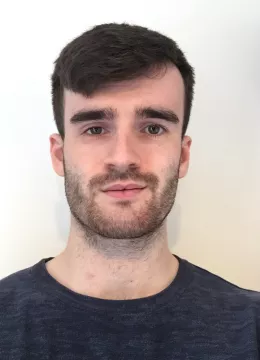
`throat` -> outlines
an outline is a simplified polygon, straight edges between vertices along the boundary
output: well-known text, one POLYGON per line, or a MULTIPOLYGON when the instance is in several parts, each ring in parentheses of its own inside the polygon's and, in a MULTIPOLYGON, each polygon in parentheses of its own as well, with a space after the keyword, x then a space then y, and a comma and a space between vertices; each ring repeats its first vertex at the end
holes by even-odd
POLYGON ((169 253, 169 256, 160 259, 160 263, 149 264, 149 262, 144 264, 136 262, 127 263, 125 262, 114 262, 109 264, 105 264, 93 259, 87 262, 88 266, 83 267, 78 264, 73 264, 65 260, 64 256, 60 255, 47 263, 46 267, 49 274, 64 286, 76 293, 96 298, 108 300, 123 300, 138 299, 152 296, 162 291, 168 287, 174 279, 178 270, 178 260, 169 253))

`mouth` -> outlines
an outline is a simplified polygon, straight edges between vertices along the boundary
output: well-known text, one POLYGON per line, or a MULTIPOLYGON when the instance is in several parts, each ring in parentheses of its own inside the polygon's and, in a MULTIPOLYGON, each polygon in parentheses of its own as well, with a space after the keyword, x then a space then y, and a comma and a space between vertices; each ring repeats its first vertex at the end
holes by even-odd
POLYGON ((142 188, 125 189, 119 190, 108 190, 103 193, 111 197, 116 198, 123 199, 127 199, 135 197, 139 194, 144 191, 146 187, 142 188))

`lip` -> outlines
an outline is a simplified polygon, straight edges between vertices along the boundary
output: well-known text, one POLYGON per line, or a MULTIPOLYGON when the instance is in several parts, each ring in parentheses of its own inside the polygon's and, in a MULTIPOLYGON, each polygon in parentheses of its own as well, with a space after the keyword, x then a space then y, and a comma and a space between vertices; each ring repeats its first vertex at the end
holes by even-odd
POLYGON ((111 185, 107 187, 103 190, 104 192, 109 191, 118 191, 127 190, 142 189, 146 187, 146 186, 134 183, 122 184, 116 183, 118 184, 111 185))
POLYGON ((104 194, 108 196, 116 199, 127 200, 133 199, 137 198, 138 194, 139 194, 144 191, 145 188, 134 188, 136 189, 124 190, 119 190, 105 191, 104 194))

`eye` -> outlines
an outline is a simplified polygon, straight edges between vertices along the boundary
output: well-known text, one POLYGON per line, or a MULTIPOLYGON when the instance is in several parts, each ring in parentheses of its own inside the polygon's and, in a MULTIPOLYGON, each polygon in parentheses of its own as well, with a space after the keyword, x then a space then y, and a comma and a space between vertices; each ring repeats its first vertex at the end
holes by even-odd
POLYGON ((89 135, 101 135, 102 131, 103 130, 105 130, 100 126, 94 126, 96 127, 91 127, 85 130, 84 133, 85 135, 85 133, 89 135))
MULTIPOLYGON (((165 128, 160 125, 156 124, 149 124, 149 125, 145 127, 145 129, 149 129, 148 132, 151 136, 158 136, 167 131, 165 128), (160 131, 161 129, 161 133, 160 131)), ((96 127, 91 127, 85 130, 84 133, 85 134, 90 135, 88 136, 102 135, 105 133, 101 131, 103 130, 105 131, 103 127, 99 126, 94 126, 96 127)))
POLYGON ((145 128, 150 130, 149 131, 150 135, 157 136, 162 134, 158 132, 161 130, 159 129, 163 130, 164 133, 166 130, 165 128, 160 125, 155 124, 151 124, 149 125, 145 128))

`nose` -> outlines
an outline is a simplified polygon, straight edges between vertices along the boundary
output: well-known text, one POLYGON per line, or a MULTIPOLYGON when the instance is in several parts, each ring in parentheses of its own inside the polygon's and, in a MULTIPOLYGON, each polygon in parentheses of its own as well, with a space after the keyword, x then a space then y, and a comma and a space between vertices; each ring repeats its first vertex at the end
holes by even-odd
POLYGON ((123 172, 131 168, 136 168, 140 167, 140 153, 137 142, 133 135, 128 132, 122 132, 116 135, 111 142, 107 156, 105 162, 106 166, 111 168, 111 167, 123 172))

